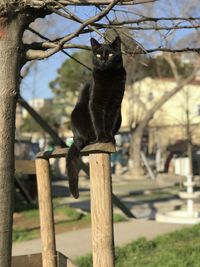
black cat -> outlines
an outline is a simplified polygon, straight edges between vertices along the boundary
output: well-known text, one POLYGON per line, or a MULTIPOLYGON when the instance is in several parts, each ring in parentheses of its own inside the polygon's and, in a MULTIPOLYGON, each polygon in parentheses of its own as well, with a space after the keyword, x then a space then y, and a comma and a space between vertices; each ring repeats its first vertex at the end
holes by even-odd
POLYGON ((101 44, 91 37, 91 43, 93 55, 93 77, 91 83, 85 86, 80 95, 77 103, 71 115, 71 125, 74 137, 74 142, 70 148, 67 157, 67 173, 69 181, 69 187, 74 198, 79 198, 78 185, 78 162, 81 148, 89 144, 99 142, 114 142, 114 136, 120 128, 121 122, 121 104, 125 87, 126 73, 123 64, 121 50, 121 41, 118 36, 111 44, 101 44))

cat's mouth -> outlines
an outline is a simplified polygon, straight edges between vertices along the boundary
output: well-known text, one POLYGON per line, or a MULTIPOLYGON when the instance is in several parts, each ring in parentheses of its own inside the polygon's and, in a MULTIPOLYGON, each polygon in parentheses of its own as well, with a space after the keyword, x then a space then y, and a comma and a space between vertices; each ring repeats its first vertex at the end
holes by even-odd
POLYGON ((106 70, 108 68, 107 64, 102 64, 101 67, 102 70, 106 70))
POLYGON ((100 66, 100 69, 103 70, 107 70, 111 68, 112 68, 112 64, 108 64, 106 61, 104 64, 103 62, 100 66))

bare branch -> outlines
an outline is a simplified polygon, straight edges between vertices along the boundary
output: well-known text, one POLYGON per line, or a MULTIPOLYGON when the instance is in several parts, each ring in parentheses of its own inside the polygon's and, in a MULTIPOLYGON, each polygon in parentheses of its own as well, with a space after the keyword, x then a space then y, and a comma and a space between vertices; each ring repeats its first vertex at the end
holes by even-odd
MULTIPOLYGON (((189 29, 196 29, 200 28, 200 24, 196 25, 191 25, 177 26, 178 25, 171 26, 145 26, 141 27, 137 26, 126 26, 125 28, 129 30, 153 30, 157 31, 162 30, 168 30, 166 31, 172 30, 189 29)), ((119 27, 117 22, 114 22, 109 24, 104 24, 96 23, 92 25, 95 25, 98 29, 103 28, 111 28, 115 27, 117 29, 122 29, 124 28, 120 26, 119 27)), ((124 25, 127 24, 131 24, 130 21, 123 21, 124 25)), ((119 25, 123 25, 120 23, 119 21, 119 25)))
MULTIPOLYGON (((63 5, 78 5, 82 6, 82 5, 86 6, 93 5, 107 5, 111 3, 113 1, 111 0, 58 0, 57 2, 63 5)), ((55 3, 55 1, 49 0, 24 0, 23 3, 23 5, 30 6, 30 7, 39 9, 40 8, 45 8, 47 5, 56 8, 60 8, 58 7, 60 6, 55 3)), ((148 3, 158 1, 156 0, 146 0, 142 1, 138 0, 137 1, 131 0, 121 0, 120 2, 119 0, 119 5, 135 5, 148 3)))
MULTIPOLYGON (((140 16, 144 18, 131 20, 123 21, 115 21, 111 22, 112 27, 113 26, 117 26, 129 24, 138 24, 146 22, 150 22, 167 21, 191 21, 200 20, 200 17, 168 17, 146 17, 142 15, 140 16)), ((102 27, 106 26, 106 24, 94 24, 97 26, 102 27)), ((122 12, 126 12, 124 9, 122 12)), ((117 9, 116 12, 118 11, 117 9)))
POLYGON ((175 62, 172 57, 172 54, 171 53, 168 53, 164 54, 164 57, 166 61, 167 61, 170 66, 174 77, 177 82, 180 80, 180 76, 178 72, 177 66, 175 62))
MULTIPOLYGON (((186 26, 171 26, 169 27, 165 26, 167 27, 163 26, 159 26, 143 27, 132 27, 130 26, 126 27, 127 29, 132 30, 153 30, 157 31, 164 30, 170 31, 168 30, 173 30, 188 29, 195 29, 200 28, 200 25, 196 25, 188 26, 184 25, 186 26)), ((110 26, 106 27, 107 28, 110 26)))
POLYGON ((145 51, 141 51, 141 49, 136 50, 135 49, 134 54, 142 54, 146 53, 161 52, 159 51, 164 52, 180 53, 185 52, 195 52, 199 54, 200 54, 200 48, 190 48, 176 49, 165 48, 157 47, 159 48, 149 49, 145 49, 145 51))
MULTIPOLYGON (((134 30, 154 30, 158 31, 164 30, 171 31, 169 30, 188 29, 196 29, 200 28, 200 24, 196 25, 178 25, 180 24, 169 26, 136 26, 134 27, 129 24, 138 24, 146 22, 170 21, 172 22, 177 21, 181 23, 184 22, 188 22, 200 20, 200 17, 173 17, 169 18, 165 17, 153 17, 141 16, 141 19, 122 21, 112 21, 108 18, 109 24, 98 23, 98 21, 107 16, 114 6, 120 3, 120 0, 109 1, 109 4, 96 15, 86 20, 82 19, 65 7, 66 1, 58 1, 52 0, 50 1, 46 0, 46 8, 50 9, 50 11, 56 13, 61 16, 74 21, 81 24, 79 28, 73 32, 63 37, 51 41, 38 33, 37 33, 32 29, 28 29, 35 33, 42 38, 48 42, 36 43, 26 46, 27 50, 27 56, 28 60, 35 59, 42 59, 54 54, 63 49, 74 48, 87 49, 87 50, 91 49, 88 46, 71 44, 67 43, 81 34, 83 34, 95 31, 97 33, 101 36, 104 36, 99 30, 103 28, 112 28, 117 31, 118 30, 123 31, 122 25, 127 25, 125 29, 134 30), (59 10, 55 9, 59 7, 59 10), (28 48, 31 49, 29 52, 28 48)), ((146 49, 142 46, 138 44, 136 48, 131 51, 126 51, 125 54, 133 55, 136 54, 144 54, 156 52, 158 51, 178 53, 181 52, 195 52, 200 53, 200 48, 192 48, 188 47, 181 49, 174 49, 161 47, 157 47, 153 49, 146 49)), ((76 3, 72 0, 68 2, 76 3)), ((37 2, 43 2, 42 0, 37 2)))
MULTIPOLYGON (((55 10, 56 13, 59 14, 59 15, 72 20, 79 23, 83 24, 84 23, 84 19, 83 21, 80 17, 77 16, 69 10, 66 8, 61 4, 59 4, 60 8, 62 8, 67 14, 67 15, 59 11, 59 13, 55 10)), ((87 27, 92 31, 94 31, 102 37, 104 38, 104 35, 98 30, 93 26, 89 25, 87 27)), ((53 10, 53 8, 50 9, 53 10)))
POLYGON ((120 0, 113 0, 105 9, 96 15, 83 22, 83 23, 78 30, 73 33, 68 35, 61 40, 60 43, 60 44, 64 44, 64 43, 69 41, 75 37, 77 37, 82 30, 87 26, 90 25, 95 22, 98 21, 108 14, 109 12, 120 0))
MULTIPOLYGON (((52 13, 47 9, 47 5, 49 7, 55 7, 53 8, 58 9, 60 8, 58 4, 59 3, 64 5, 64 6, 68 5, 85 6, 92 6, 96 5, 97 6, 108 5, 113 2, 111 1, 113 0, 57 0, 56 2, 52 0, 12 0, 8 3, 4 1, 0 1, 0 16, 4 16, 10 13, 21 13, 25 11, 36 18, 43 17, 46 15, 52 13)), ((120 0, 118 4, 121 5, 139 5, 159 1, 157 0, 120 0)))
POLYGON ((109 11, 121 0, 113 0, 105 9, 96 15, 83 22, 79 29, 72 33, 64 37, 58 41, 56 42, 57 46, 47 51, 41 50, 35 50, 35 51, 32 49, 26 51, 26 60, 41 59, 47 58, 52 55, 63 49, 64 44, 69 41, 75 37, 77 37, 85 27, 99 20, 109 13, 109 11))
MULTIPOLYGON (((57 43, 51 42, 52 41, 48 41, 44 42, 37 42, 27 45, 25 45, 26 50, 30 49, 35 50, 40 50, 45 51, 45 50, 57 47, 57 43)), ((84 45, 82 45, 69 43, 62 46, 63 49, 78 49, 89 50, 89 51, 91 50, 90 46, 84 45)))
MULTIPOLYGON (((45 50, 51 48, 56 48, 57 46, 58 45, 52 42, 46 37, 38 33, 34 30, 30 28, 30 30, 34 33, 39 35, 42 39, 46 40, 46 42, 38 43, 33 43, 29 45, 25 45, 28 47, 27 50, 28 52, 29 50, 27 57, 35 59, 37 59, 34 57, 41 56, 45 57, 45 50), (35 51, 36 51, 39 50, 38 53, 32 52, 35 51)), ((92 70, 92 69, 65 51, 63 49, 67 48, 76 48, 89 50, 91 49, 87 46, 79 45, 67 44, 62 47, 63 48, 61 51, 63 53, 74 60, 75 61, 86 68, 90 71, 92 70)), ((52 49, 51 52, 53 52, 52 49)), ((40 57, 39 59, 41 59, 40 57)))
POLYGON ((26 51, 26 59, 27 61, 39 59, 44 59, 49 57, 53 55, 62 49, 62 46, 61 45, 57 45, 55 48, 46 50, 45 51, 43 50, 36 50, 30 49, 26 51))
POLYGON ((48 7, 48 8, 51 12, 56 14, 67 19, 71 19, 71 17, 66 14, 65 14, 59 10, 56 9, 56 8, 49 6, 48 7))

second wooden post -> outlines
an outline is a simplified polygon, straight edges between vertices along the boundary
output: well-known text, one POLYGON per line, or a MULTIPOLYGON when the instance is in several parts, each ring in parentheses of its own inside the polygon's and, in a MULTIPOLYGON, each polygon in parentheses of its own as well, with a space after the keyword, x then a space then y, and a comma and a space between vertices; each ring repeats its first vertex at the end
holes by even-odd
POLYGON ((91 209, 92 231, 92 239, 93 261, 93 267, 114 267, 114 246, 113 223, 112 193, 111 174, 110 168, 109 153, 96 153, 89 155, 90 175, 91 197, 91 209))

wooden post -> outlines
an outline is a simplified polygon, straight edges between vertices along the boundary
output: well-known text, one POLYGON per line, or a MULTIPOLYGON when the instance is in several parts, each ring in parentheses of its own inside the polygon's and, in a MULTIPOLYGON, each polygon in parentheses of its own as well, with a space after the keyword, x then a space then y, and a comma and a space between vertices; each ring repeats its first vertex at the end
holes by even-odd
POLYGON ((43 262, 42 266, 45 267, 56 267, 56 254, 55 237, 55 233, 53 213, 53 208, 51 194, 51 183, 49 167, 49 161, 46 159, 41 158, 37 158, 36 161, 37 187, 38 185, 38 196, 40 216, 40 220, 42 247, 42 262, 43 262))
POLYGON ((92 232, 93 267, 114 267, 114 247, 113 224, 112 194, 111 178, 109 157, 109 153, 96 153, 89 155, 90 174, 91 198, 91 210, 92 232))
MULTIPOLYGON (((115 148, 112 143, 107 143, 105 144, 101 143, 97 143, 95 144, 89 145, 85 147, 81 150, 81 154, 84 155, 89 155, 90 153, 99 152, 113 153, 116 152, 115 148)), ((57 148, 52 151, 47 151, 39 152, 37 155, 38 158, 47 158, 45 159, 53 158, 57 158, 66 157, 69 148, 57 148)), ((113 194, 113 202, 127 217, 132 218, 136 218, 136 216, 124 205, 122 201, 113 194)), ((89 171, 88 170, 86 171, 87 168, 87 167, 82 169, 89 175, 89 171)), ((82 164, 82 168, 83 166, 85 164, 82 164)))

